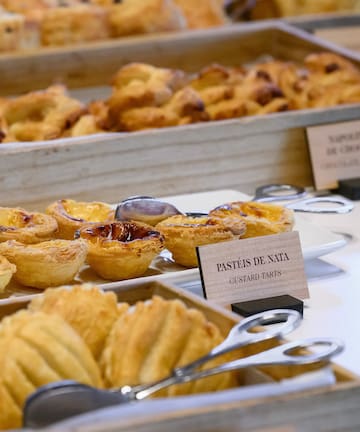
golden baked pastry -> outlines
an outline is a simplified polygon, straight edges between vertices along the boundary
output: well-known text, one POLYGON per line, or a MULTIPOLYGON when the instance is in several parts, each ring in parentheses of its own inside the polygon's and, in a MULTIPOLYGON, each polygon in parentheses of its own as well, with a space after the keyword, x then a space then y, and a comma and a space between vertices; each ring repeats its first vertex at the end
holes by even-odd
POLYGON ((174 0, 175 4, 179 7, 185 16, 187 23, 187 28, 193 29, 210 28, 208 27, 222 26, 228 24, 229 22, 222 4, 217 0, 198 0, 194 2, 193 0, 174 0))
POLYGON ((0 10, 0 52, 6 52, 15 50, 20 49, 22 42, 24 30, 24 25, 25 21, 23 16, 19 14, 7 13, 0 10))
POLYGON ((181 11, 172 0, 123 0, 120 2, 108 7, 112 37, 117 37, 130 35, 181 30, 186 27, 186 21, 181 11))
POLYGON ((40 311, 49 314, 55 314, 61 316, 66 322, 72 326, 85 342, 89 348, 95 359, 98 359, 102 351, 106 339, 115 321, 127 310, 128 306, 126 303, 117 304, 117 296, 112 292, 103 292, 98 287, 86 284, 73 286, 69 288, 65 287, 54 289, 48 289, 42 294, 34 298, 29 305, 30 311, 40 311))
POLYGON ((57 237, 65 239, 74 239, 74 235, 77 230, 86 224, 89 224, 108 221, 114 219, 114 211, 110 205, 100 202, 84 202, 66 199, 56 201, 48 206, 46 210, 47 214, 52 216, 58 222, 58 228, 57 237))
POLYGON ((20 208, 16 208, 0 207, 0 242, 11 240, 17 240, 24 243, 38 243, 53 238, 58 227, 56 220, 50 216, 42 213, 34 212, 29 212, 20 208))
POLYGON ((109 19, 107 12, 104 8, 91 5, 80 4, 68 7, 51 8, 45 11, 40 27, 41 33, 41 41, 43 46, 58 46, 81 43, 83 42, 103 40, 108 38, 110 34, 109 19))
POLYGON ((105 224, 95 224, 91 226, 85 226, 78 231, 79 238, 86 240, 89 248, 87 261, 97 274, 105 279, 114 280, 120 280, 132 278, 140 276, 144 274, 148 268, 151 262, 161 251, 164 247, 164 242, 163 238, 159 232, 155 231, 153 227, 143 224, 135 222, 113 222, 105 224))
POLYGON ((5 257, 0 255, 0 292, 3 291, 10 281, 10 280, 12 276, 16 271, 16 267, 15 265, 10 263, 5 257))
POLYGON ((3 117, 7 125, 7 136, 4 142, 19 141, 38 141, 52 139, 60 137, 65 129, 71 127, 83 113, 85 109, 84 105, 80 102, 66 95, 65 87, 60 86, 53 86, 43 91, 37 91, 28 93, 9 101, 4 110, 3 117))
POLYGON ((165 247, 170 251, 175 262, 186 267, 196 267, 198 263, 195 247, 209 244, 227 241, 235 239, 244 234, 245 228, 245 222, 239 221, 236 229, 233 225, 232 230, 226 226, 220 221, 207 216, 201 217, 194 217, 179 215, 174 215, 158 223, 155 228, 162 233, 165 239, 165 247))
POLYGON ((208 213, 210 217, 221 220, 223 224, 231 228, 241 220, 246 223, 246 230, 242 238, 245 238, 275 234, 292 230, 294 223, 293 211, 282 206, 268 203, 250 202, 232 202, 218 207, 208 213))
POLYGON ((86 242, 79 240, 52 240, 31 245, 27 245, 14 240, 10 240, 0 244, 0 255, 4 255, 10 262, 16 265, 17 271, 13 278, 23 285, 41 289, 67 284, 72 281, 85 261, 87 252, 87 247, 86 242))
POLYGON ((27 397, 36 390, 38 386, 65 379, 75 380, 79 382, 101 388, 103 385, 99 369, 86 344, 76 332, 62 319, 55 315, 50 315, 39 312, 32 313, 28 311, 22 311, 4 319, 0 325, 0 429, 21 427, 22 415, 22 408, 27 397))
MULTIPOLYGON (((114 325, 107 340, 100 364, 107 387, 115 387, 150 383, 168 376, 175 367, 185 365, 207 353, 215 346, 222 342, 223 338, 218 328, 207 320, 201 312, 193 309, 188 309, 180 300, 165 300, 155 295, 150 301, 136 303, 129 311, 121 316, 114 325)), ((235 385, 234 374, 222 374, 195 382, 174 386, 156 393, 160 396, 212 391, 235 385)), ((222 363, 225 358, 218 358, 205 366, 207 367, 222 363)))
POLYGON ((251 19, 260 19, 290 16, 305 15, 309 14, 310 15, 342 11, 354 11, 360 9, 360 4, 358 0, 277 0, 257 0, 253 9, 252 10, 250 15, 251 19))
MULTIPOLYGON (((201 121, 205 121, 208 119, 203 102, 197 92, 190 87, 185 87, 174 94, 171 100, 162 106, 156 107, 151 106, 131 109, 121 112, 112 123, 117 131, 134 131, 155 128, 169 127, 173 126, 184 125, 201 121)), ((110 105, 110 117, 115 112, 114 105, 110 105)))

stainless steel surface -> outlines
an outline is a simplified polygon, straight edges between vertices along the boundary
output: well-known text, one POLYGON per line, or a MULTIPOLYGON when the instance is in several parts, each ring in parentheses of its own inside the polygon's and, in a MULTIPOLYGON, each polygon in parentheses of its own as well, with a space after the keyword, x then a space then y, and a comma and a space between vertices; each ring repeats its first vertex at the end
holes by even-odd
POLYGON ((126 386, 110 391, 99 390, 85 385, 70 381, 60 382, 41 387, 27 399, 24 409, 24 427, 42 427, 63 419, 105 407, 143 399, 157 391, 170 385, 192 381, 212 375, 247 367, 263 365, 289 365, 306 364, 323 361, 327 361, 334 355, 340 353, 343 349, 342 343, 333 339, 319 338, 287 343, 251 356, 223 364, 213 368, 198 371, 197 368, 205 362, 219 355, 245 345, 276 337, 281 337, 297 328, 302 318, 298 312, 290 310, 275 310, 257 314, 243 320, 232 329, 224 342, 215 348, 206 356, 184 367, 175 369, 169 377, 154 383, 132 387, 126 386), (322 347, 321 351, 310 353, 305 352, 297 353, 298 349, 316 347, 322 347), (269 324, 275 320, 282 322, 270 328, 258 328, 258 332, 253 332, 256 326, 269 324))
POLYGON ((327 213, 342 214, 347 213, 353 210, 354 206, 353 202, 341 196, 336 195, 320 196, 310 196, 306 198, 307 194, 304 188, 288 184, 269 184, 257 188, 253 200, 261 202, 286 201, 296 200, 295 202, 285 204, 285 206, 295 211, 315 213, 327 213))

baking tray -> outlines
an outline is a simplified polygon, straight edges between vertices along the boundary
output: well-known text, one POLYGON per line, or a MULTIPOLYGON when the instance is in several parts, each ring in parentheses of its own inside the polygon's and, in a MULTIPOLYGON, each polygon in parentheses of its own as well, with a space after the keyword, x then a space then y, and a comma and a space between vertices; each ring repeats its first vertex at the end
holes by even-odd
MULTIPOLYGON (((203 395, 197 395, 170 400, 150 401, 139 402, 138 411, 132 411, 137 407, 113 407, 71 420, 68 424, 60 424, 45 430, 77 430, 108 431, 112 430, 123 431, 166 431, 186 428, 187 431, 248 431, 253 428, 276 427, 283 425, 292 425, 299 431, 311 430, 334 431, 334 423, 337 430, 359 430, 360 424, 358 409, 360 398, 360 382, 357 376, 333 363, 330 368, 336 380, 331 386, 317 387, 319 376, 308 366, 268 368, 261 368, 260 375, 248 373, 241 377, 248 386, 233 390, 203 395), (298 373, 305 373, 306 379, 293 379, 298 373), (284 387, 272 383, 273 381, 282 382, 284 387), (265 383, 265 387, 258 386, 265 383)), ((199 309, 226 334, 233 325, 239 321, 240 317, 228 311, 172 285, 156 282, 113 288, 120 301, 134 302, 151 298, 155 294, 170 299, 181 299, 187 306, 199 309)), ((261 351, 275 345, 276 341, 266 341, 242 349, 243 355, 261 351)), ((0 316, 4 316, 26 306, 26 302, 0 307, 0 316)), ((329 371, 319 372, 327 375, 329 371)))
MULTIPOLYGON (((358 119, 359 105, 323 109, 307 110, 252 117, 130 133, 106 134, 36 143, 0 144, 0 201, 2 205, 15 205, 20 202, 28 209, 42 207, 52 199, 71 197, 76 199, 115 202, 130 195, 149 194, 160 196, 224 188, 237 189, 251 193, 258 184, 290 182, 305 186, 312 185, 311 168, 305 136, 305 126, 358 119)), ((143 39, 133 38, 123 41, 99 44, 94 47, 74 47, 70 54, 68 50, 43 52, 36 57, 5 56, 0 59, 1 87, 5 93, 13 94, 48 85, 58 76, 72 88, 97 86, 104 83, 123 64, 132 61, 144 61, 160 66, 179 67, 192 72, 215 61, 227 65, 253 62, 266 55, 300 62, 309 53, 329 50, 339 53, 360 65, 360 56, 281 23, 269 22, 244 25, 236 25, 225 28, 143 39)))
MULTIPOLYGON (((140 281, 144 282, 151 281, 155 279, 164 281, 176 278, 177 283, 200 283, 200 277, 198 268, 188 269, 173 262, 169 251, 165 250, 155 258, 144 275, 129 282, 128 280, 115 282, 107 281, 98 277, 92 269, 86 264, 80 271, 72 283, 94 283, 107 290, 124 285, 129 286, 132 282, 135 286, 140 281)), ((335 251, 345 246, 347 242, 342 235, 329 231, 319 226, 311 224, 300 214, 295 214, 295 230, 299 232, 304 260, 310 260, 335 251)), ((220 205, 229 202, 251 200, 249 196, 238 191, 232 190, 218 190, 216 191, 176 196, 162 197, 163 200, 174 205, 182 212, 207 212, 220 205)), ((22 286, 12 280, 4 292, 0 293, 0 305, 24 300, 41 293, 41 290, 22 286)))
POLYGON ((309 32, 319 37, 360 53, 360 13, 336 13, 334 14, 328 14, 289 18, 285 21, 291 25, 292 25, 309 32))

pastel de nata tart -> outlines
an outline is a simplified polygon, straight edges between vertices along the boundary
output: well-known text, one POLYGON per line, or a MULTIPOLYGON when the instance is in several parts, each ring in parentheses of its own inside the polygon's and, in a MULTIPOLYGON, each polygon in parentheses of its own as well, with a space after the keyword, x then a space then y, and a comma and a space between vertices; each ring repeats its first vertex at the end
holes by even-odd
POLYGON ((29 244, 42 242, 53 238, 58 227, 55 219, 48 215, 36 212, 29 212, 21 208, 0 207, 0 243, 9 240, 15 240, 29 244))
POLYGON ((84 284, 70 287, 63 287, 52 289, 48 289, 42 294, 34 298, 29 305, 30 311, 40 311, 49 314, 55 314, 61 316, 66 322, 72 326, 85 342, 96 360, 100 356, 106 338, 110 332, 111 328, 114 323, 128 308, 128 303, 123 303, 117 304, 117 296, 112 292, 103 292, 97 287, 90 284, 84 284))
POLYGON ((226 225, 230 227, 237 223, 239 219, 246 223, 246 231, 242 238, 255 237, 291 231, 294 224, 294 216, 293 211, 282 206, 268 203, 251 202, 232 202, 218 207, 208 213, 211 217, 219 219, 226 225))
MULTIPOLYGON (((224 339, 219 329, 207 320, 203 313, 197 310, 188 308, 179 300, 165 300, 158 296, 154 296, 151 300, 138 302, 133 306, 116 321, 107 340, 100 363, 106 386, 111 387, 118 387, 126 384, 131 385, 146 384, 163 378, 169 375, 174 368, 185 365, 206 354, 224 339)), ((221 374, 207 379, 181 385, 173 386, 156 393, 157 396, 169 396, 218 390, 235 385, 233 374, 221 374)), ((207 363, 205 367, 209 367, 224 362, 223 356, 207 363)))
MULTIPOLYGON (((165 239, 165 246, 170 251, 175 262, 186 267, 196 267, 198 264, 195 247, 209 244, 233 240, 238 238, 239 234, 234 234, 231 229, 224 225, 221 221, 205 216, 195 217, 180 215, 176 215, 168 218, 157 224, 155 228, 161 232, 165 239)), ((242 225, 244 231, 245 227, 243 223, 238 226, 242 225)), ((243 231, 239 229, 238 232, 243 231)))
POLYGON ((58 316, 45 314, 40 312, 21 311, 4 319, 0 325, 0 429, 13 429, 22 427, 22 410, 27 397, 39 387, 46 384, 62 380, 74 380, 89 385, 101 388, 103 384, 99 368, 85 343, 72 327, 58 316))
POLYGON ((59 200, 49 205, 46 210, 47 214, 55 218, 58 224, 58 230, 57 237, 65 239, 73 239, 76 231, 86 224, 109 221, 114 219, 114 211, 110 205, 100 202, 82 202, 69 199, 62 199, 64 200, 59 200))
POLYGON ((41 289, 63 285, 71 282, 85 261, 87 252, 87 243, 81 240, 52 240, 31 245, 21 243, 14 240, 11 240, 0 244, 0 254, 6 257, 11 263, 15 264, 17 269, 14 278, 17 282, 23 285, 41 289))
POLYGON ((0 255, 0 292, 2 292, 6 287, 10 281, 12 276, 16 271, 16 266, 8 261, 5 257, 0 255))
POLYGON ((99 276, 105 279, 114 280, 120 280, 132 278, 143 275, 149 267, 151 262, 161 251, 164 247, 164 240, 161 234, 152 227, 141 223, 133 222, 112 222, 105 224, 102 223, 89 226, 85 226, 78 231, 77 236, 82 239, 86 239, 88 246, 88 251, 87 262, 99 276))

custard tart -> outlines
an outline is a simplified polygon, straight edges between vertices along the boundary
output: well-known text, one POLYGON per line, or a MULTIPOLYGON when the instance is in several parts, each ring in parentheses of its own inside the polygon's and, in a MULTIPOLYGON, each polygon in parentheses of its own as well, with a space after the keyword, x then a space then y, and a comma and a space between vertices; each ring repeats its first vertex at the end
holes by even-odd
POLYGON ((47 207, 46 212, 48 214, 55 218, 58 224, 58 230, 57 237, 70 240, 74 238, 74 235, 77 230, 86 224, 109 221, 114 219, 114 211, 110 205, 100 202, 81 202, 69 199, 65 199, 61 200, 58 200, 47 207))
POLYGON ((180 215, 176 215, 168 218, 157 224, 155 228, 162 233, 165 239, 165 246, 170 251, 175 262, 186 267, 196 267, 198 264, 195 247, 209 244, 233 240, 239 237, 245 230, 245 226, 243 222, 239 223, 237 234, 234 234, 235 227, 232 230, 220 221, 210 217, 205 216, 195 217, 180 215))
POLYGON ((242 238, 255 237, 291 231, 294 224, 294 216, 293 211, 282 206, 268 203, 250 202, 233 202, 220 206, 209 212, 210 216, 223 222, 226 226, 231 227, 240 220, 246 222, 246 231, 242 238))
POLYGON ((40 312, 32 313, 28 311, 21 311, 4 319, 0 326, 0 429, 12 429, 21 427, 23 406, 28 396, 41 386, 53 382, 64 380, 73 380, 96 387, 103 387, 99 368, 85 343, 77 333, 63 320, 59 316, 45 314, 40 312))
POLYGON ((21 208, 16 208, 0 207, 0 243, 9 240, 17 240, 17 241, 30 244, 45 241, 53 238, 58 227, 55 219, 43 213, 29 212, 21 208))
POLYGON ((78 237, 87 241, 89 249, 87 259, 88 263, 98 275, 105 279, 114 280, 120 280, 132 278, 140 276, 144 274, 150 265, 151 261, 159 254, 164 247, 164 240, 161 234, 152 227, 141 223, 131 222, 113 222, 106 224, 99 224, 83 227, 77 232, 78 237))
POLYGON ((0 292, 3 291, 10 281, 12 276, 16 271, 16 266, 8 261, 5 257, 0 255, 0 292))
POLYGON ((52 289, 48 289, 42 294, 34 298, 29 305, 29 309, 33 311, 40 311, 49 314, 55 314, 60 316, 68 323, 72 326, 83 339, 96 359, 100 356, 106 338, 110 332, 112 326, 122 313, 128 309, 128 303, 123 303, 117 304, 117 296, 112 292, 103 292, 97 287, 89 284, 71 286, 52 289))
MULTIPOLYGON (((179 300, 165 300, 158 296, 154 296, 151 300, 144 302, 138 302, 116 321, 107 340, 100 363, 101 368, 107 387, 119 387, 123 385, 134 385, 150 383, 168 376, 175 368, 188 364, 209 352, 224 339, 219 329, 207 320, 203 313, 197 310, 187 308, 184 303, 179 300)), ((235 385, 234 375, 230 374, 221 374, 203 380, 171 387, 157 392, 157 396, 165 396, 212 391, 235 385)), ((205 365, 208 367, 217 365, 224 361, 224 357, 220 357, 205 365)))
POLYGON ((87 247, 86 242, 79 240, 53 240, 31 245, 21 243, 14 240, 11 240, 0 244, 0 254, 6 257, 11 263, 15 264, 17 270, 14 279, 18 282, 23 285, 42 289, 66 284, 72 281, 85 261, 87 252, 87 247))

